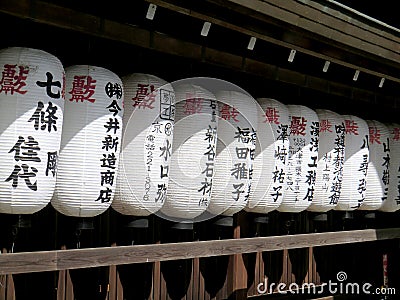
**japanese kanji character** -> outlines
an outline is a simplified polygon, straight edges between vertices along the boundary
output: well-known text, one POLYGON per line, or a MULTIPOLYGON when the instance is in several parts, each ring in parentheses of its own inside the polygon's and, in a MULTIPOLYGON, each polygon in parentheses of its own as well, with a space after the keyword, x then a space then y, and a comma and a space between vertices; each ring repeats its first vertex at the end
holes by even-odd
POLYGON ((204 140, 208 141, 208 143, 211 143, 214 139, 216 136, 217 129, 216 128, 212 128, 211 125, 208 125, 207 131, 206 134, 206 138, 204 140))
POLYGON ((204 195, 206 194, 210 195, 212 186, 212 179, 211 177, 209 182, 207 176, 201 183, 202 185, 200 189, 198 189, 198 192, 201 192, 203 196, 204 195))
POLYGON ((251 140, 250 133, 250 129, 248 128, 243 128, 237 127, 237 132, 236 130, 234 138, 238 140, 238 142, 247 143, 249 143, 251 140))
POLYGON ((166 197, 166 195, 167 189, 165 184, 158 184, 158 188, 157 193, 155 200, 156 204, 158 202, 163 203, 166 197))
POLYGON ((306 175, 306 179, 305 183, 307 183, 309 185, 314 185, 315 183, 316 175, 316 171, 314 170, 308 170, 308 174, 306 175))
POLYGON ((39 101, 36 110, 28 121, 29 122, 34 122, 34 126, 35 130, 39 130, 39 124, 41 124, 40 128, 41 130, 45 130, 47 129, 50 133, 52 129, 57 132, 57 128, 56 125, 58 117, 55 115, 57 111, 58 107, 57 106, 53 106, 52 102, 49 102, 46 110, 44 111, 43 112, 44 106, 43 102, 39 101))
POLYGON ((191 99, 187 99, 185 100, 184 109, 185 109, 184 113, 187 115, 195 114, 203 112, 202 111, 203 103, 204 99, 202 98, 193 98, 191 99))
POLYGON ((282 142, 287 141, 289 140, 288 125, 279 124, 278 127, 277 134, 278 132, 277 140, 282 142))
POLYGON ((283 170, 284 169, 278 169, 275 165, 275 171, 271 172, 273 173, 273 181, 275 182, 284 183, 284 178, 285 174, 283 170))
POLYGON ((313 200, 314 186, 312 186, 308 188, 306 195, 303 199, 304 200, 311 201, 313 200))
POLYGON ((244 191, 240 189, 244 186, 244 183, 239 183, 241 184, 233 184, 234 191, 231 193, 233 194, 232 198, 236 201, 238 201, 240 197, 240 194, 244 193, 244 191))
POLYGON ((102 162, 101 167, 105 167, 113 169, 117 168, 116 167, 116 163, 117 157, 116 157, 114 152, 113 152, 109 154, 102 154, 103 156, 104 157, 99 160, 102 162))
POLYGON ((380 138, 381 136, 380 129, 376 127, 371 127, 373 126, 369 127, 369 141, 372 145, 373 144, 376 142, 377 144, 381 144, 380 138))
POLYGON ((24 137, 20 136, 19 136, 18 140, 14 146, 10 149, 8 153, 16 152, 15 153, 13 158, 17 161, 29 161, 40 162, 41 160, 38 156, 38 155, 37 151, 41 151, 40 150, 38 143, 32 136, 28 136, 27 140, 26 141, 24 137))
POLYGON ((112 194, 112 190, 108 187, 106 187, 106 190, 100 190, 100 193, 98 197, 95 201, 101 201, 101 203, 107 203, 111 201, 112 194))
POLYGON ((276 108, 272 107, 267 107, 265 113, 265 120, 263 121, 264 123, 268 122, 269 123, 280 124, 279 119, 279 112, 276 108))
POLYGON ((234 120, 235 122, 239 122, 239 120, 235 118, 239 115, 239 113, 234 106, 233 108, 227 104, 223 104, 223 105, 220 111, 221 117, 222 119, 227 120, 234 120))
POLYGON ((101 185, 108 184, 112 186, 114 182, 115 173, 114 171, 106 170, 107 171, 100 172, 101 176, 101 185))
POLYGON ((24 94, 28 91, 21 89, 26 86, 25 82, 27 78, 29 72, 29 68, 24 66, 18 66, 18 74, 16 69, 18 65, 5 64, 2 73, 2 77, 0 81, 0 93, 4 92, 6 94, 10 93, 12 95, 15 93, 24 94))
POLYGON ((116 153, 119 142, 118 143, 119 138, 117 137, 113 137, 110 135, 106 135, 108 136, 105 136, 102 142, 103 144, 102 149, 103 149, 107 150, 105 151, 114 150, 116 153))
POLYGON ((161 173, 160 178, 167 177, 168 177, 169 167, 170 166, 166 166, 160 165, 161 169, 161 173))
POLYGON ((358 135, 358 127, 357 122, 356 122, 352 120, 345 120, 345 133, 347 134, 351 134, 358 135))
POLYGON ((79 102, 88 101, 94 104, 95 100, 95 99, 90 97, 94 96, 96 85, 96 80, 95 80, 90 76, 81 76, 75 75, 72 84, 72 90, 68 92, 73 96, 68 100, 79 102))
POLYGON ((246 163, 236 163, 235 165, 234 163, 234 168, 231 169, 231 176, 233 176, 237 179, 247 179, 248 177, 248 170, 246 166, 246 163))
POLYGON ((117 99, 121 99, 123 94, 122 88, 120 84, 118 83, 114 83, 108 82, 105 87, 105 91, 108 97, 111 98, 115 95, 117 99))
POLYGON ((303 136, 307 133, 305 132, 307 121, 304 117, 292 116, 291 121, 290 130, 290 134, 293 135, 303 135, 303 136))
POLYGON ((332 132, 331 128, 332 126, 331 121, 327 119, 323 119, 322 121, 321 119, 320 126, 320 132, 332 132))
POLYGON ((236 147, 236 152, 238 160, 239 159, 246 159, 249 151, 249 148, 245 147, 236 147))
POLYGON ((273 201, 276 202, 280 196, 284 195, 280 192, 282 188, 282 186, 277 186, 279 187, 272 187, 274 192, 270 194, 273 198, 273 201))
POLYGON ((46 88, 46 92, 49 97, 56 99, 60 98, 61 94, 59 89, 56 93, 53 93, 52 88, 53 86, 58 88, 60 89, 62 88, 61 83, 60 81, 54 81, 53 83, 53 76, 50 72, 46 72, 46 76, 47 80, 45 82, 37 81, 36 80, 36 84, 40 87, 44 87, 46 88))
POLYGON ((53 151, 55 152, 48 152, 47 164, 45 173, 47 177, 50 171, 54 177, 56 175, 57 169, 58 155, 57 151, 53 151))
POLYGON ((31 166, 31 172, 29 172, 29 166, 25 164, 20 165, 22 166, 16 165, 15 164, 14 169, 11 174, 5 181, 7 182, 12 180, 13 182, 12 184, 13 188, 17 188, 18 184, 18 179, 20 178, 24 179, 25 182, 28 188, 34 191, 38 190, 37 189, 37 182, 36 180, 33 184, 30 180, 31 177, 36 177, 36 173, 39 171, 35 168, 31 166))
POLYGON ((113 116, 116 116, 121 109, 118 104, 116 100, 113 100, 110 105, 105 108, 108 108, 111 113, 113 113, 113 116))
POLYGON ((208 161, 214 161, 215 155, 215 145, 209 144, 207 148, 208 151, 203 154, 206 155, 208 159, 208 161))
POLYGON ((159 155, 161 156, 159 157, 164 156, 164 160, 166 161, 169 159, 167 158, 171 156, 171 145, 168 139, 167 138, 166 143, 163 147, 160 147, 160 150, 163 152, 159 155))
POLYGON ((398 127, 394 127, 391 133, 392 135, 392 139, 395 141, 399 141, 400 139, 400 128, 398 127))
POLYGON ((114 134, 116 134, 117 130, 120 129, 119 122, 120 121, 116 118, 109 118, 109 121, 104 126, 107 130, 108 133, 109 131, 114 130, 114 134))
POLYGON ((213 175, 214 167, 214 163, 206 163, 206 168, 201 172, 206 174, 204 175, 207 177, 212 177, 213 175))
POLYGON ((155 89, 154 85, 144 84, 138 83, 136 91, 136 95, 131 99, 134 101, 133 106, 139 108, 143 108, 143 109, 147 108, 152 109, 155 107, 151 105, 155 102, 155 98, 156 94, 154 91, 155 89))

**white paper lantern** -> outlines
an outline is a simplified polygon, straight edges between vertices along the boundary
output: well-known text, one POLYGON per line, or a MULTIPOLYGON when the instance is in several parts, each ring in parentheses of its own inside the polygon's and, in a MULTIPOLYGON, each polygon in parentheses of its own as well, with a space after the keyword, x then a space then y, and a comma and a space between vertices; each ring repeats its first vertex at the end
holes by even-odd
POLYGON ((102 213, 110 206, 114 196, 118 167, 119 156, 121 144, 123 104, 123 88, 121 80, 117 75, 110 71, 101 67, 82 65, 77 65, 66 68, 66 91, 64 123, 59 160, 57 181, 55 193, 51 202, 55 209, 65 215, 79 217, 92 217, 102 213))
POLYGON ((171 85, 156 76, 146 74, 136 73, 123 78, 125 104, 124 108, 123 125, 124 130, 115 197, 112 203, 112 208, 125 215, 146 216, 158 211, 163 205, 166 195, 168 183, 168 171, 172 148, 175 96, 171 85))
POLYGON ((318 156, 319 119, 315 111, 307 107, 299 105, 288 105, 290 121, 290 133, 289 137, 290 143, 288 164, 286 176, 286 182, 287 186, 283 196, 283 200, 278 210, 282 212, 299 212, 305 210, 310 206, 313 199, 315 184, 318 156))
POLYGON ((211 195, 211 201, 207 211, 214 215, 218 215, 231 216, 241 210, 247 205, 251 184, 251 180, 253 169, 253 161, 255 148, 257 137, 257 105, 255 101, 251 96, 241 92, 231 91, 220 91, 215 94, 218 102, 219 113, 219 117, 217 134, 218 138, 217 147, 217 153, 215 159, 215 170, 211 195))
POLYGON ((176 110, 171 161, 169 171, 169 183, 166 200, 160 212, 171 220, 183 222, 189 222, 206 211, 210 201, 214 170, 214 161, 216 153, 217 129, 217 105, 215 96, 207 90, 197 85, 183 83, 179 83, 173 86, 176 96, 176 110))
POLYGON ((393 212, 397 211, 400 207, 400 125, 395 123, 386 124, 389 131, 390 137, 389 141, 390 147, 390 163, 389 172, 390 176, 389 181, 389 186, 387 198, 379 209, 380 211, 389 212, 393 212))
POLYGON ((286 169, 289 156, 289 127, 290 125, 288 108, 277 100, 265 98, 257 99, 260 106, 258 118, 257 141, 253 166, 253 176, 251 190, 247 207, 244 210, 255 213, 267 213, 279 208, 283 198, 283 193, 286 189, 286 183, 285 178, 287 171, 286 169))
POLYGON ((376 210, 380 208, 386 199, 387 201, 389 185, 389 169, 391 156, 390 153, 390 135, 387 126, 375 120, 366 120, 369 127, 369 160, 366 181, 366 189, 365 198, 358 210, 376 210))
POLYGON ((343 115, 345 126, 345 139, 346 143, 345 150, 345 162, 343 166, 343 173, 341 191, 337 206, 333 209, 341 211, 351 211, 357 209, 365 199, 366 179, 367 174, 369 157, 368 142, 368 125, 365 120, 353 115, 343 115))
POLYGON ((58 156, 59 152, 63 120, 65 77, 64 68, 58 58, 42 50, 18 47, 13 47, 0 50, 0 67, 1 71, 0 84, 0 212, 12 214, 32 214, 42 209, 49 203, 55 189, 58 156))
POLYGON ((318 153, 319 160, 317 164, 316 184, 315 185, 314 198, 308 210, 314 212, 326 212, 332 209, 337 205, 340 194, 342 182, 343 169, 345 149, 345 133, 344 120, 342 116, 329 110, 316 109, 316 111, 320 122, 319 149, 318 153))

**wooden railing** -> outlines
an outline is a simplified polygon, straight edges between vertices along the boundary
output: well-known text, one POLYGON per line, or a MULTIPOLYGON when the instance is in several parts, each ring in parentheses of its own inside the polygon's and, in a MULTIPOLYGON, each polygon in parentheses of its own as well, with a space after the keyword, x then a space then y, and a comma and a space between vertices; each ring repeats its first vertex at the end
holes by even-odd
POLYGON ((394 239, 400 238, 400 228, 387 228, 385 229, 371 229, 335 232, 317 233, 234 239, 188 242, 147 245, 121 246, 49 251, 40 251, 20 253, 8 253, 0 255, 0 275, 11 274, 37 272, 96 267, 104 266, 154 262, 229 255, 291 249, 313 247, 394 239))

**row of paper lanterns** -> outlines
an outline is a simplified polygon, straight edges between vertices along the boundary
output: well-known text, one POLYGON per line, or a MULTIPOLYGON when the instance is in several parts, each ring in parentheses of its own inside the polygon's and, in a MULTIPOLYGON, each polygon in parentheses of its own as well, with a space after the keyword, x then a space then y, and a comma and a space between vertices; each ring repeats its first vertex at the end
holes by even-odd
POLYGON ((328 110, 315 110, 299 105, 285 105, 273 99, 261 98, 256 101, 247 93, 239 88, 217 79, 212 82, 191 80, 169 83, 153 75, 136 73, 121 78, 105 68, 83 65, 72 66, 64 69, 62 63, 53 55, 38 49, 12 47, 0 50, 0 115, 0 212, 11 214, 33 214, 50 203, 58 211, 68 216, 91 217, 101 214, 111 206, 121 214, 145 216, 155 213, 172 220, 189 221, 217 215, 232 215, 244 209, 249 212, 266 213, 276 210, 286 212, 342 210, 377 210, 393 212, 400 208, 400 126, 396 124, 384 124, 374 120, 365 120, 353 115, 341 115, 328 110), (216 85, 224 87, 213 90, 216 85))

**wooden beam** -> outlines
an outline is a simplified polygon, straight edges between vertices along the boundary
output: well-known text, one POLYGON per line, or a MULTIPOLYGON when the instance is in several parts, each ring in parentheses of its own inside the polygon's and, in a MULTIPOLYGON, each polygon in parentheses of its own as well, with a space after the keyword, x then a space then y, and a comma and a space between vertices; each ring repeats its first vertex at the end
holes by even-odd
MULTIPOLYGON (((0 12, 27 19, 30 19, 36 22, 85 33, 95 36, 123 42, 148 49, 153 49, 162 52, 219 65, 242 71, 253 72, 257 74, 265 76, 266 74, 265 70, 273 70, 277 67, 265 63, 246 58, 244 64, 241 56, 209 48, 204 49, 204 53, 202 53, 202 47, 194 43, 180 40, 158 32, 154 32, 135 26, 120 23, 52 4, 40 1, 24 0, 22 1, 4 1, 0 2, 0 12), (56 12, 55 16, 52 12, 56 12)), ((351 68, 357 68, 361 71, 379 77, 384 77, 388 80, 400 83, 400 79, 377 72, 332 58, 328 56, 316 53, 306 49, 300 49, 305 53, 351 68)), ((293 82, 285 76, 280 76, 276 74, 273 78, 265 77, 269 79, 279 80, 279 78, 285 78, 284 82, 301 85, 301 82, 295 76, 293 82)), ((244 29, 240 32, 246 32, 255 36, 267 40, 271 39, 267 37, 244 29)), ((316 77, 307 76, 305 82, 327 81, 316 77)), ((291 45, 281 41, 273 40, 276 44, 290 47, 291 45)), ((277 71, 284 74, 297 72, 290 71, 281 68, 277 71)), ((346 86, 347 90, 345 95, 351 95, 352 86, 346 86)), ((198 15, 194 15, 212 21, 209 17, 198 15)), ((330 93, 328 88, 322 92, 330 93)), ((302 85, 306 87, 313 89, 312 86, 302 85)), ((319 87, 326 85, 323 82, 319 87)), ((183 9, 184 13, 190 13, 183 9)), ((239 27, 231 27, 239 30, 239 27)), ((305 77, 304 73, 301 77, 305 77)))
MULTIPOLYGON (((25 0, 21 2, 0 2, 0 11, 18 17, 31 19, 37 22, 77 31, 107 39, 114 40, 141 47, 200 61, 258 75, 266 79, 275 80, 280 80, 284 82, 297 85, 327 93, 331 93, 329 87, 329 81, 316 77, 305 75, 301 73, 274 66, 263 62, 218 50, 210 48, 202 48, 202 46, 189 42, 180 40, 158 32, 152 32, 145 29, 108 20, 55 5, 39 1, 35 1, 35 14, 30 7, 31 0, 25 0), (53 16, 50 12, 57 11, 57 17, 53 16), (307 84, 310 82, 314 83, 311 85, 307 84)), ((343 96, 352 95, 353 86, 343 85, 343 96)), ((371 101, 375 100, 375 95, 365 89, 365 93, 371 93, 371 101)), ((391 79, 400 83, 400 79, 393 78, 391 79)), ((333 81, 331 85, 336 85, 333 81)), ((385 77, 389 80, 392 78, 385 77)), ((361 72, 364 70, 360 68, 361 72)))
POLYGON ((365 42, 364 46, 369 47, 364 51, 370 51, 374 54, 380 56, 379 48, 385 48, 392 52, 386 59, 396 60, 400 52, 399 46, 400 38, 386 31, 380 30, 360 21, 355 21, 350 17, 343 14, 327 6, 319 5, 311 5, 306 1, 291 1, 269 0, 260 1, 258 0, 211 0, 212 2, 225 3, 229 8, 233 5, 236 7, 242 7, 261 14, 269 17, 303 29, 309 31, 322 37, 327 37, 333 40, 333 42, 343 43, 356 49, 360 47, 362 42, 365 42))
MULTIPOLYGON (((346 23, 322 12, 304 5, 303 10, 293 1, 277 1, 283 7, 275 7, 267 2, 240 0, 223 0, 240 4, 255 11, 265 14, 272 18, 279 18, 283 21, 289 22, 291 26, 296 26, 314 34, 319 34, 322 39, 330 39, 333 45, 344 44, 350 47, 367 52, 375 56, 388 60, 392 65, 400 63, 400 49, 397 37, 386 38, 372 31, 367 31, 350 23, 346 23), (295 5, 296 10, 293 12, 289 11, 289 5, 295 5), (304 12, 304 7, 309 10, 304 12), (327 24, 319 23, 323 21, 327 24)), ((294 49, 300 52, 346 67, 353 69, 357 69, 364 73, 379 77, 383 77, 394 82, 400 82, 398 78, 389 74, 366 68, 361 64, 354 63, 342 60, 332 55, 326 54, 320 49, 314 50, 306 46, 307 43, 301 43, 295 40, 305 40, 304 35, 300 38, 299 33, 295 34, 291 34, 287 33, 280 39, 275 38, 257 31, 257 29, 240 26, 224 20, 173 4, 170 0, 144 0, 146 1, 171 10, 239 32, 289 49, 294 49)), ((350 51, 348 48, 342 51, 350 51)), ((327 45, 326 48, 333 47, 327 45)), ((265 22, 265 15, 263 19, 265 22)))
POLYGON ((375 241, 400 238, 400 228, 388 228, 384 229, 373 229, 333 232, 290 235, 249 238, 191 242, 145 245, 91 248, 79 249, 0 254, 0 275, 71 269, 138 263, 164 261, 237 254, 300 248, 375 241))

